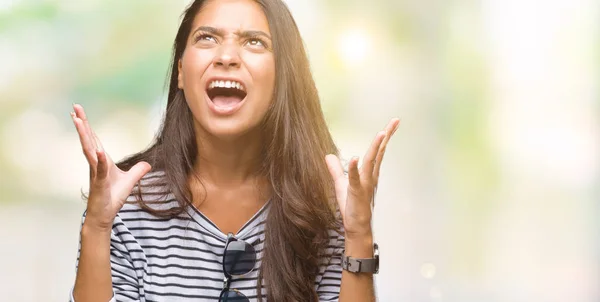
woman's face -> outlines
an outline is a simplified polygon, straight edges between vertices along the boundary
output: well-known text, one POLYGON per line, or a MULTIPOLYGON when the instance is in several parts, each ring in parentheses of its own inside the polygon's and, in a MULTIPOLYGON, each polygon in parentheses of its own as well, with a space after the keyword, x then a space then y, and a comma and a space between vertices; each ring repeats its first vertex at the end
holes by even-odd
POLYGON ((268 109, 272 99, 275 82, 275 67, 271 36, 267 20, 260 6, 252 0, 211 0, 206 2, 195 17, 184 53, 178 63, 178 87, 183 89, 186 100, 196 120, 196 124, 211 135, 221 138, 235 138, 253 129, 260 124, 268 109))

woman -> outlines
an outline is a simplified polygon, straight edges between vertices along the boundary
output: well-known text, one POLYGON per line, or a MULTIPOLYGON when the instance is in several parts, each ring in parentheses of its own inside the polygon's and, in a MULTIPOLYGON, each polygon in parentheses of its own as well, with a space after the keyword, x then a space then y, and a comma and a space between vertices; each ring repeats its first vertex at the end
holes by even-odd
POLYGON ((76 280, 71 299, 78 302, 103 301, 313 301, 374 301, 372 274, 376 272, 371 224, 371 208, 385 146, 400 122, 395 118, 378 134, 364 157, 364 164, 358 169, 358 158, 351 158, 346 174, 337 156, 338 151, 326 126, 299 32, 288 9, 281 0, 195 0, 186 10, 175 40, 166 115, 155 141, 151 147, 115 165, 92 130, 81 105, 74 105, 72 117, 91 171, 90 190, 82 227, 76 280), (365 259, 362 269, 354 266, 360 258, 365 259), (342 255, 351 263, 342 265, 342 255))

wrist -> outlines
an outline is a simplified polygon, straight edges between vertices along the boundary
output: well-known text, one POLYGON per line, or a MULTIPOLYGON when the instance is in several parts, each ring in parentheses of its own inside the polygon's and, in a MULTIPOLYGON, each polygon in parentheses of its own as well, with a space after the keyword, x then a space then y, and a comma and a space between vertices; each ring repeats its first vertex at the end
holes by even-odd
POLYGON ((82 232, 82 235, 90 234, 97 235, 110 235, 110 234, 112 230, 112 225, 107 224, 103 223, 98 223, 93 220, 94 219, 86 218, 83 224, 81 232, 82 232))
POLYGON ((342 257, 342 264, 341 262, 342 269, 352 273, 365 273, 369 275, 378 273, 379 269, 379 254, 377 244, 374 244, 372 236, 366 236, 359 238, 354 238, 346 242, 345 246, 346 248, 342 257))
POLYGON ((374 242, 372 234, 368 234, 361 236, 347 237, 345 240, 345 255, 356 258, 369 258, 373 257, 374 242))
POLYGON ((344 233, 346 242, 352 242, 359 243, 367 241, 373 241, 373 233, 371 227, 366 227, 359 230, 361 231, 356 230, 350 231, 346 228, 345 235, 344 233))

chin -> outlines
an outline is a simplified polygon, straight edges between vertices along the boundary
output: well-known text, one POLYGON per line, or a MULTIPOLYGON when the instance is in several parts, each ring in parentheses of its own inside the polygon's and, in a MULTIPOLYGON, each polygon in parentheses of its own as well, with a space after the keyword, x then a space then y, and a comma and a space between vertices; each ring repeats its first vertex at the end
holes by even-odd
POLYGON ((227 140, 238 139, 244 136, 258 131, 258 123, 254 125, 235 118, 236 117, 232 117, 228 119, 213 119, 207 122, 203 127, 208 134, 219 139, 227 140))

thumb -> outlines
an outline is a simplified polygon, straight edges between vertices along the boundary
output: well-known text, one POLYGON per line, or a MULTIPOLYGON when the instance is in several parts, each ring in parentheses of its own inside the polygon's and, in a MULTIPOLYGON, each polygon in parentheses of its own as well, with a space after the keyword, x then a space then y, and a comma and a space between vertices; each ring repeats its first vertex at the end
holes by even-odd
POLYGON ((339 177, 343 177, 344 173, 344 171, 341 163, 339 159, 336 155, 332 154, 328 154, 325 158, 326 163, 333 180, 336 181, 339 177))
POLYGON ((140 161, 131 168, 130 169, 127 173, 129 177, 129 183, 127 184, 131 187, 134 187, 136 183, 138 183, 143 176, 148 173, 151 169, 151 165, 148 163, 144 161, 140 161))

